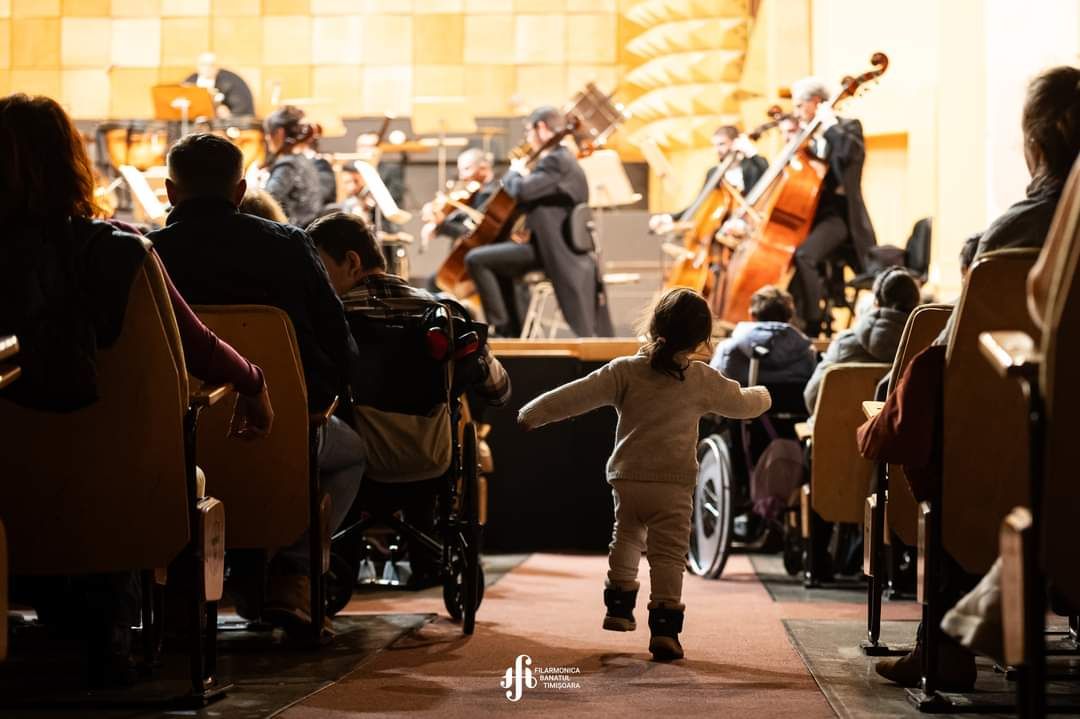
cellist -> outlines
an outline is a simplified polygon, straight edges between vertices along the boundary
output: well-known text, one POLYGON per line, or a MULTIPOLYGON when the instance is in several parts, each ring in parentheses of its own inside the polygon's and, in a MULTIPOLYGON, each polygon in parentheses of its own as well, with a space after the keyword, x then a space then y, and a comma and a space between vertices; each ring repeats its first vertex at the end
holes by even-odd
POLYGON ((828 168, 821 189, 820 197, 809 235, 794 253, 795 274, 790 287, 806 332, 812 336, 822 326, 826 291, 822 270, 825 264, 844 247, 853 249, 857 265, 853 270, 862 272, 869 249, 876 245, 875 233, 862 196, 861 178, 865 155, 863 131, 859 120, 838 118, 825 104, 831 98, 825 84, 819 78, 807 77, 796 82, 791 89, 795 114, 801 122, 807 123, 819 116, 822 130, 811 142, 813 153, 827 162, 828 168))
MULTIPOLYGON (((456 159, 458 179, 457 185, 463 188, 477 187, 462 203, 468 207, 479 210, 497 187, 491 161, 488 156, 482 149, 473 147, 465 150, 456 159)), ((426 203, 421 210, 421 217, 424 223, 420 232, 421 245, 420 250, 425 252, 432 238, 445 237, 452 242, 470 231, 474 224, 465 210, 449 207, 437 197, 434 201, 426 203)))
MULTIPOLYGON (((768 168, 768 161, 758 153, 756 148, 748 136, 742 133, 734 125, 726 125, 717 128, 712 137, 712 144, 717 153, 717 165, 710 169, 706 176, 703 187, 711 187, 716 185, 713 175, 731 151, 739 151, 742 155, 742 161, 727 172, 724 178, 729 185, 745 195, 756 183, 768 168)), ((649 228, 654 234, 665 234, 671 231, 676 221, 671 214, 661 214, 650 217, 649 228)), ((687 209, 675 214, 680 222, 686 219, 687 209)))

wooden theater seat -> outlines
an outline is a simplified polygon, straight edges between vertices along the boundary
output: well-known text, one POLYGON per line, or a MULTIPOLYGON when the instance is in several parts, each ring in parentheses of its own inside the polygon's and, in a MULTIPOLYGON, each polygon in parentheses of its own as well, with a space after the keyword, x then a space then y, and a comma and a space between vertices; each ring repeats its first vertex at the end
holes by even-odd
POLYGON ((863 401, 873 399, 876 385, 891 367, 883 363, 846 363, 832 366, 824 374, 815 409, 812 431, 811 492, 813 509, 826 521, 862 524, 863 508, 872 472, 872 463, 859 456, 855 431, 865 420, 862 405, 863 401))
POLYGON ((1011 249, 990 253, 978 259, 971 269, 957 311, 948 346, 944 382, 944 432, 941 522, 943 547, 970 573, 985 574, 998 554, 998 530, 1005 516, 1017 505, 1027 505, 1028 435, 1026 402, 1018 384, 999 375, 980 354, 979 333, 1015 328, 1033 335, 1037 332, 1026 307, 1025 281, 1039 251, 1031 249, 1011 249))
MULTIPOLYGON (((47 413, 0 401, 0 420, 4 442, 0 457, 0 476, 5 478, 0 516, 7 531, 13 575, 72 575, 167 568, 183 551, 188 559, 174 575, 199 609, 211 613, 222 592, 224 509, 216 499, 196 496, 194 469, 185 453, 185 420, 193 433, 198 406, 213 402, 217 391, 190 392, 179 335, 161 268, 155 255, 149 254, 132 281, 119 340, 110 348, 97 352, 99 400, 87 408, 67 413, 47 413)), ((193 641, 193 696, 202 702, 216 693, 213 662, 214 634, 208 633, 205 642, 193 641)))
MULTIPOLYGON (((0 522, 0 661, 5 660, 7 653, 7 628, 8 598, 7 580, 8 574, 8 557, 6 536, 2 522, 0 522)), ((18 351, 18 342, 15 336, 0 336, 0 389, 6 387, 16 380, 20 374, 20 369, 13 360, 18 351)), ((6 442, 2 434, 4 429, 0 428, 0 442, 6 442)))
MULTIPOLYGON (((251 442, 241 441, 227 437, 231 411, 227 403, 204 413, 198 448, 199 465, 206 473, 209 490, 224 501, 230 509, 226 541, 226 549, 263 549, 271 552, 294 543, 310 525, 314 510, 321 531, 311 533, 320 561, 311 564, 325 572, 329 561, 329 500, 312 491, 313 472, 317 474, 316 429, 327 422, 333 410, 309 417, 305 378, 293 326, 287 314, 276 307, 253 305, 229 306, 198 306, 193 308, 206 325, 248 359, 262 368, 269 390, 274 411, 274 422, 269 436, 251 442)), ((319 591, 319 581, 312 581, 313 591, 319 591)), ((316 631, 321 628, 321 621, 312 624, 316 631)))

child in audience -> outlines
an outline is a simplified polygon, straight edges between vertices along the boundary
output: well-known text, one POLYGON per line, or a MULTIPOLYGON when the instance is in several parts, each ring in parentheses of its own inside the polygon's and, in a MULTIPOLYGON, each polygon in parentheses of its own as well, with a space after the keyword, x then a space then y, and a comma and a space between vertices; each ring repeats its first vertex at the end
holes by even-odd
POLYGON ((707 412, 740 419, 757 417, 771 406, 771 397, 764 387, 743 388, 704 363, 689 358, 708 346, 713 321, 707 302, 691 289, 677 288, 665 293, 656 306, 647 330, 647 342, 637 355, 617 358, 587 376, 541 395, 521 409, 518 422, 526 431, 578 415, 603 406, 615 406, 618 416, 615 447, 607 465, 607 478, 613 489, 615 524, 609 557, 609 570, 603 598, 607 608, 603 629, 632 632, 636 627, 633 612, 638 588, 637 571, 643 549, 647 553, 651 584, 649 608, 650 652, 661 662, 684 657, 678 637, 683 625, 682 580, 689 540, 693 496, 697 472, 696 446, 698 421, 707 412))

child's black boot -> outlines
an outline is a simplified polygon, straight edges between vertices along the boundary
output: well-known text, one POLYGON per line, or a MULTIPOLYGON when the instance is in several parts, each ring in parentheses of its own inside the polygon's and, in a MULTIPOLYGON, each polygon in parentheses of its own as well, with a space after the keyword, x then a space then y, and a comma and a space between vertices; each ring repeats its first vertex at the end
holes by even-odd
POLYGON ((649 649, 656 661, 670 661, 683 658, 683 650, 678 638, 683 626, 684 610, 661 607, 649 609, 649 624, 651 635, 649 649))
POLYGON ((613 631, 634 631, 636 627, 633 611, 636 601, 637 589, 629 590, 623 590, 609 586, 604 589, 604 600, 607 610, 603 623, 603 629, 613 631))

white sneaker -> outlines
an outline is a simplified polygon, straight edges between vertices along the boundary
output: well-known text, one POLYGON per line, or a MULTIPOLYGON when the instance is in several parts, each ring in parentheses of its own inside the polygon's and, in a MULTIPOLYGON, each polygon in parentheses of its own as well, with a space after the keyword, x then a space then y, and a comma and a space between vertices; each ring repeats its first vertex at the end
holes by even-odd
POLYGON ((1001 590, 1001 559, 999 558, 974 589, 966 595, 951 609, 944 615, 941 625, 941 629, 971 651, 992 658, 1001 664, 1004 653, 1001 590))

